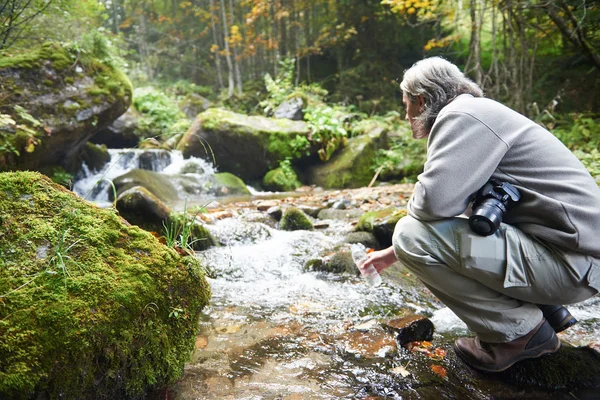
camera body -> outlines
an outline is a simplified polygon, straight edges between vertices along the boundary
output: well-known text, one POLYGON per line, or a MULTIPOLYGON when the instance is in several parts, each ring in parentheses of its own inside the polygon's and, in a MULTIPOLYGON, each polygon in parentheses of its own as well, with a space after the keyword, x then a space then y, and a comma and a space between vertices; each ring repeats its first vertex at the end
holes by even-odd
POLYGON ((506 212, 516 203, 520 200, 520 193, 513 185, 495 179, 491 179, 479 190, 475 193, 472 208, 472 213, 469 219, 469 227, 476 233, 482 236, 488 236, 493 234, 499 227, 503 219, 506 212))

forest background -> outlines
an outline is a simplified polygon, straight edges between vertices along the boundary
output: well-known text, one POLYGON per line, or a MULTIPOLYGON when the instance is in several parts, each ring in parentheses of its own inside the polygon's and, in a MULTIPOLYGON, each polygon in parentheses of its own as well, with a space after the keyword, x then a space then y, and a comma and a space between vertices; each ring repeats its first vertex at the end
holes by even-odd
MULTIPOLYGON (((148 116, 147 125, 164 126, 168 136, 186 128, 177 105, 178 99, 191 94, 200 95, 221 106, 247 114, 266 114, 291 93, 298 90, 317 94, 329 104, 346 111, 369 116, 391 116, 400 120, 404 116, 398 84, 404 70, 423 57, 441 55, 455 63, 485 90, 486 96, 499 100, 547 127, 573 150, 595 177, 600 175, 600 1, 586 0, 274 0, 0 0, 0 51, 2 56, 12 56, 47 41, 68 42, 123 69, 137 88, 152 86, 153 91, 135 92, 134 103, 137 109, 148 116)), ((320 109, 321 117, 327 117, 327 109, 320 109)), ((334 131, 344 135, 347 131, 333 127, 334 131)))

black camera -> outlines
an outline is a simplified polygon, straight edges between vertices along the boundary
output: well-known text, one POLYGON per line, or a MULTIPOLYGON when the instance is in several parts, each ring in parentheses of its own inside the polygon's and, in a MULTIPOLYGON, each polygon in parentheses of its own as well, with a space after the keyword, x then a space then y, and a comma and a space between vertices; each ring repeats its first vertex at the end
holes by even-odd
POLYGON ((520 193, 514 186, 506 182, 502 182, 498 180, 492 179, 485 184, 474 196, 472 209, 472 213, 469 219, 469 227, 476 233, 483 236, 488 236, 493 234, 499 227, 507 210, 520 200, 520 193))

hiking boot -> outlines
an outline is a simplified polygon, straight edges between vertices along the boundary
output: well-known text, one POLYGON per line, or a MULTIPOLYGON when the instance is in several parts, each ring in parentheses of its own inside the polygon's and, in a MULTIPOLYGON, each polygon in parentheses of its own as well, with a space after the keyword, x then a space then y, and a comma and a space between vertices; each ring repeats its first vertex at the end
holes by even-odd
POLYGON ((525 359, 536 358, 546 354, 550 354, 559 350, 561 343, 550 324, 544 318, 531 332, 526 335, 509 342, 503 343, 491 343, 481 342, 478 337, 472 338, 460 338, 455 341, 454 348, 456 354, 471 366, 479 370, 490 372, 498 372, 506 370, 514 364, 525 359))
POLYGON ((558 305, 545 305, 537 304, 538 308, 542 311, 544 317, 550 324, 556 333, 561 332, 577 323, 577 321, 571 314, 566 307, 558 305))

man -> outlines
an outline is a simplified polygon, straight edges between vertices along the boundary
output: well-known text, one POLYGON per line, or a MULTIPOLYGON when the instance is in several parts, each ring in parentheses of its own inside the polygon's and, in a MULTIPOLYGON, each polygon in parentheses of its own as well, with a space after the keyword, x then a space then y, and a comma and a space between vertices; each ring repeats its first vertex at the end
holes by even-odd
MULTIPOLYGON (((366 261, 381 271, 398 260, 414 274, 477 335, 473 338, 460 338, 455 343, 456 353, 473 367, 485 371, 495 372, 504 370, 521 360, 555 352, 561 347, 554 329, 546 320, 539 306, 576 303, 596 295, 600 286, 600 189, 585 168, 567 148, 549 132, 520 114, 492 100, 484 98, 480 88, 462 74, 456 66, 438 56, 418 62, 406 72, 400 86, 414 138, 428 138, 427 160, 408 205, 408 215, 397 223, 391 248, 371 253, 366 261), (492 178, 512 185, 520 191, 521 199, 506 215, 498 230, 490 236, 478 236, 470 229, 466 218, 458 216, 467 212, 473 195, 492 178)), ((556 330, 564 329, 564 321, 557 323, 556 330)))

